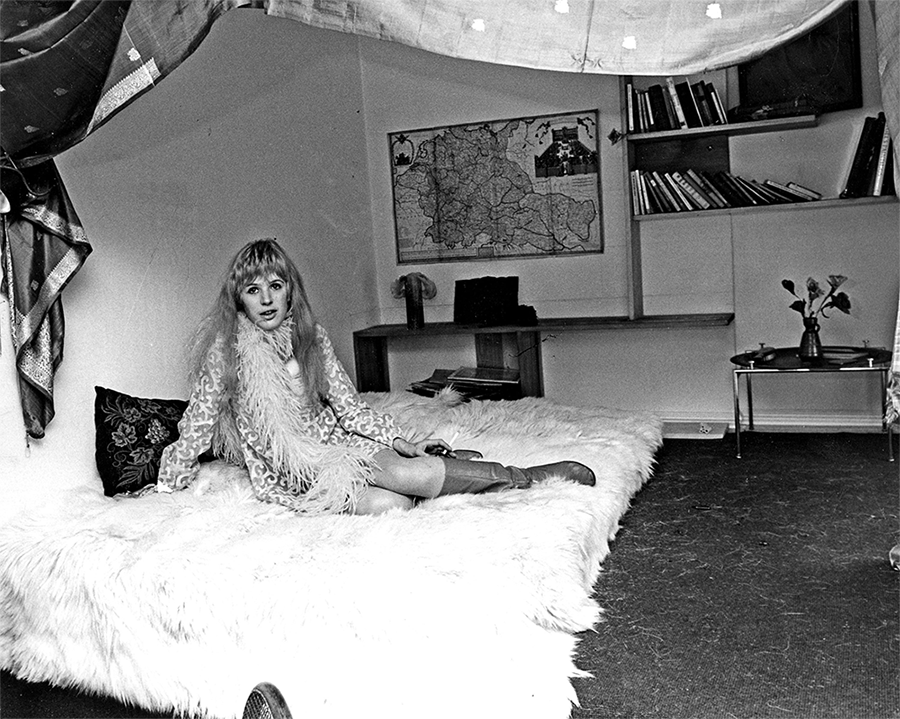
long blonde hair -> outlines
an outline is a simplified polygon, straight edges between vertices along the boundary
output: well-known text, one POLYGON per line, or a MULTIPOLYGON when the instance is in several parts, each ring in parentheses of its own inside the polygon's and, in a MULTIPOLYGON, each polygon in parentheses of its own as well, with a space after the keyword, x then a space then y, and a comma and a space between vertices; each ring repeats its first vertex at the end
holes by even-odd
POLYGON ((239 314, 243 314, 241 294, 244 287, 257 278, 274 274, 286 282, 289 289, 289 313, 293 320, 292 345, 294 355, 300 367, 301 376, 310 406, 320 406, 326 394, 327 383, 321 349, 318 340, 316 319, 309 302, 299 270, 274 238, 263 238, 247 243, 235 256, 229 266, 219 293, 210 311, 198 327, 191 350, 191 378, 194 385, 205 371, 210 353, 219 344, 224 366, 225 397, 229 403, 235 400, 238 380, 238 363, 235 348, 239 314))

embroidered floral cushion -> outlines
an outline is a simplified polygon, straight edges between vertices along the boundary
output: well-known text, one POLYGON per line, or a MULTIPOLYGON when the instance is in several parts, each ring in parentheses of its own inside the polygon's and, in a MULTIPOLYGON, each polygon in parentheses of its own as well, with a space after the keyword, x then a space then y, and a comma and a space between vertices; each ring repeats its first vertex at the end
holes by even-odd
POLYGON ((96 464, 107 496, 128 492, 135 492, 148 485, 156 483, 162 450, 178 437, 177 425, 187 406, 187 401, 175 399, 157 399, 136 397, 98 386, 95 391, 96 464))

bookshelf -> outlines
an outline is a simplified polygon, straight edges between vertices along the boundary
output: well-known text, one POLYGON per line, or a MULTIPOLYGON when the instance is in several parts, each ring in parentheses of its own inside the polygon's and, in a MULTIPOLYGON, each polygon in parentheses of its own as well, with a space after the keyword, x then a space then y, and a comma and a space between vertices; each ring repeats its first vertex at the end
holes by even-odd
MULTIPOLYGON (((630 287, 629 314, 633 319, 644 316, 644 275, 642 243, 642 226, 660 227, 657 223, 695 221, 699 218, 708 218, 764 212, 823 211, 838 211, 851 205, 893 203, 897 201, 896 196, 876 197, 868 196, 852 198, 790 199, 783 197, 778 201, 739 205, 725 196, 725 205, 712 203, 702 208, 696 206, 675 211, 664 210, 652 199, 650 209, 636 207, 635 171, 645 174, 674 174, 690 168, 701 175, 713 176, 717 173, 732 173, 731 161, 732 155, 731 138, 742 136, 810 129, 818 126, 819 118, 815 113, 794 116, 739 122, 731 122, 653 131, 644 127, 624 135, 623 168, 628 274, 630 287)), ((621 108, 623 127, 629 128, 629 108, 635 104, 628 99, 633 90, 632 78, 625 76, 620 79, 621 108)), ((654 190, 658 199, 661 194, 658 188, 654 190)))

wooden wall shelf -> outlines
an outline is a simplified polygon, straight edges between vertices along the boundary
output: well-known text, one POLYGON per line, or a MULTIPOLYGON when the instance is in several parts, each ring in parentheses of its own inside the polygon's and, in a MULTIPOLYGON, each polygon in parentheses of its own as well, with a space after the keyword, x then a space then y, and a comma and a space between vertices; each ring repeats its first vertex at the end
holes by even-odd
POLYGON ((523 396, 544 396, 540 333, 568 331, 646 329, 710 328, 727 326, 734 320, 733 312, 708 314, 652 315, 631 319, 626 316, 574 317, 540 319, 536 325, 509 325, 488 327, 461 325, 450 322, 430 323, 418 330, 409 330, 405 324, 385 324, 373 326, 354 332, 354 350, 357 386, 360 391, 390 391, 388 347, 388 339, 393 337, 416 338, 451 335, 472 335, 475 342, 477 367, 501 368, 505 366, 504 343, 515 343, 519 360, 520 382, 523 396))
POLYGON ((628 142, 634 144, 684 139, 717 135, 736 136, 741 135, 783 131, 815 127, 818 123, 818 118, 815 114, 746 122, 662 131, 660 132, 630 133, 627 137, 628 142))
POLYGON ((892 204, 899 201, 896 195, 888 196, 871 196, 843 199, 837 198, 806 202, 787 203, 746 207, 739 207, 679 212, 658 213, 647 215, 638 215, 631 218, 634 222, 645 222, 677 220, 688 218, 694 219, 722 215, 735 215, 784 210, 792 211, 801 210, 817 210, 833 208, 840 208, 845 209, 852 206, 878 204, 892 204))

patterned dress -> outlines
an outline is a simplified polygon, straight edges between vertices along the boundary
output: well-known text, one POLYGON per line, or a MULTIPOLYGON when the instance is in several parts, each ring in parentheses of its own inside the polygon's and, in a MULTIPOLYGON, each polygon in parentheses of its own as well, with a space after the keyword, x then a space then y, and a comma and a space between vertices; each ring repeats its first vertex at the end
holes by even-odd
MULTIPOLYGON (((394 439, 403 436, 393 418, 369 407, 361 398, 335 353, 330 340, 322 327, 317 325, 317 334, 324 361, 328 388, 324 404, 314 408, 306 404, 299 378, 294 378, 293 400, 301 404, 300 410, 306 440, 312 439, 323 445, 355 448, 355 453, 371 459, 378 451, 392 447, 394 439)), ((179 438, 162 452, 157 491, 168 492, 188 486, 195 477, 199 468, 199 457, 213 445, 221 415, 220 411, 224 394, 223 364, 221 350, 214 350, 210 355, 206 368, 193 387, 188 406, 179 424, 179 438)), ((251 426, 246 416, 237 415, 236 421, 242 459, 248 471, 255 494, 261 500, 280 504, 299 511, 307 511, 304 487, 277 471, 258 428, 251 426)), ((282 365, 292 357, 288 345, 277 354, 282 365)))

